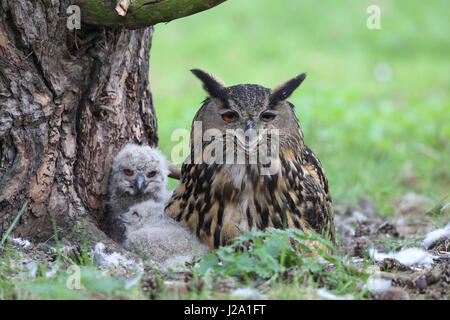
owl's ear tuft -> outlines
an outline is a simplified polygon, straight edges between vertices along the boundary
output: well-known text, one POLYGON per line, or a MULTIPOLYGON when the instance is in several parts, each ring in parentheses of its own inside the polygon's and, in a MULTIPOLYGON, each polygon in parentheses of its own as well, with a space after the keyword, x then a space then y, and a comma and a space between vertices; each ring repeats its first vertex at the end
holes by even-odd
POLYGON ((297 89, 304 80, 306 77, 306 73, 303 73, 281 84, 274 88, 271 93, 269 98, 269 102, 271 106, 275 106, 278 102, 285 100, 297 89))
POLYGON ((225 88, 225 83, 220 79, 206 72, 199 69, 192 69, 191 71, 195 76, 201 80, 203 84, 203 88, 207 91, 210 96, 218 98, 222 98, 223 94, 223 93, 222 89, 225 88))

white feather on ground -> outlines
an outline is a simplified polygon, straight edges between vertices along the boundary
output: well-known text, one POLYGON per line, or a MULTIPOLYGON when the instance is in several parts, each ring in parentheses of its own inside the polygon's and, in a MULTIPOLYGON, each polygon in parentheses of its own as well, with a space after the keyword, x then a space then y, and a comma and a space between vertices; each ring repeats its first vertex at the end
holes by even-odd
POLYGON ((450 238, 450 223, 448 223, 446 227, 441 229, 438 229, 428 233, 425 238, 423 242, 423 244, 426 249, 430 249, 433 245, 433 244, 442 239, 449 238, 450 238))
POLYGON ((371 292, 376 293, 381 293, 385 291, 390 288, 392 284, 392 280, 388 279, 384 279, 376 277, 369 277, 367 280, 366 285, 367 289, 371 292))
POLYGON ((370 256, 376 261, 381 261, 387 258, 395 259, 404 265, 409 266, 414 264, 418 264, 429 265, 433 263, 433 259, 436 259, 437 257, 421 249, 417 248, 410 248, 404 249, 398 252, 382 253, 373 248, 369 250, 370 256))
POLYGON ((261 300, 265 297, 255 289, 249 288, 250 287, 247 287, 243 288, 238 288, 231 292, 230 296, 236 299, 246 299, 257 300, 261 300))
POLYGON ((16 238, 9 237, 9 241, 10 240, 12 244, 15 244, 25 249, 32 245, 32 243, 26 239, 16 238))
POLYGON ((117 252, 113 252, 109 254, 105 252, 105 245, 99 241, 91 252, 91 254, 94 258, 95 263, 100 266, 111 266, 116 267, 121 265, 128 266, 135 265, 135 261, 131 259, 128 259, 121 254, 117 252))
POLYGON ((175 268, 177 264, 184 265, 184 263, 192 260, 196 257, 201 257, 209 251, 209 247, 198 240, 189 228, 183 226, 171 218, 164 215, 165 203, 158 203, 152 200, 149 200, 133 206, 126 212, 120 216, 126 227, 125 238, 123 245, 126 249, 133 251, 140 255, 145 259, 150 259, 159 263, 166 270, 169 268, 175 268))
POLYGON ((323 288, 319 288, 316 293, 318 297, 329 300, 353 300, 354 298, 355 297, 351 295, 343 296, 338 296, 330 292, 323 288))

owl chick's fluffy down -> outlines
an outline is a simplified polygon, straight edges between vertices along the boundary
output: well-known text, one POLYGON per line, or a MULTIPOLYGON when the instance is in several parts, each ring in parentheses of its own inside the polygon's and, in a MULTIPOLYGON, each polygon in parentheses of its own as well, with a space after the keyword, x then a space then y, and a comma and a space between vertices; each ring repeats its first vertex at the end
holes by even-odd
POLYGON ((120 215, 120 218, 123 222, 126 228, 123 246, 127 249, 135 252, 145 259, 150 259, 158 263, 166 270, 169 268, 175 268, 178 264, 182 265, 186 262, 192 261, 194 258, 203 256, 209 251, 209 247, 197 240, 197 239, 190 229, 182 225, 170 218, 164 215, 164 203, 157 202, 149 200, 132 206, 127 212, 120 215))
POLYGON ((138 203, 151 199, 158 203, 165 203, 172 194, 167 188, 167 183, 169 171, 165 157, 157 148, 132 144, 127 144, 114 158, 111 168, 111 173, 109 181, 108 202, 108 208, 106 220, 107 232, 115 241, 122 242, 124 230, 123 226, 117 218, 121 214, 126 211, 132 206, 138 203))

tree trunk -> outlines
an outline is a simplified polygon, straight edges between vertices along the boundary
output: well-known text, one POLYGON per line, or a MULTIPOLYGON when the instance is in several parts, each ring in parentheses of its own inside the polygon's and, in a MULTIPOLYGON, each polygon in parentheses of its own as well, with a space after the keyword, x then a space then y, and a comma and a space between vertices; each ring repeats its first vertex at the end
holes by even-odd
POLYGON ((52 220, 64 235, 73 234, 78 241, 85 234, 90 241, 108 241, 104 233, 98 230, 102 225, 110 165, 116 152, 127 142, 157 144, 157 123, 148 81, 149 57, 153 27, 137 30, 111 29, 83 24, 81 30, 70 31, 66 26, 66 9, 72 2, 68 0, 2 0, 0 11, 0 233, 5 233, 25 201, 29 201, 25 211, 14 231, 14 235, 37 241, 48 241, 54 234, 52 220))
POLYGON ((25 210, 14 230, 14 235, 38 242, 47 241, 54 236, 55 226, 59 236, 71 236, 72 243, 87 239, 90 243, 100 241, 111 244, 110 240, 101 230, 107 229, 104 222, 105 204, 111 162, 118 150, 127 143, 158 145, 157 123, 148 80, 150 50, 154 23, 168 21, 208 9, 226 0, 76 0, 82 11, 83 22, 81 30, 70 31, 66 26, 73 0, 0 0, 0 235, 8 229, 23 205, 27 203, 25 210), (145 27, 138 30, 127 30, 145 27))

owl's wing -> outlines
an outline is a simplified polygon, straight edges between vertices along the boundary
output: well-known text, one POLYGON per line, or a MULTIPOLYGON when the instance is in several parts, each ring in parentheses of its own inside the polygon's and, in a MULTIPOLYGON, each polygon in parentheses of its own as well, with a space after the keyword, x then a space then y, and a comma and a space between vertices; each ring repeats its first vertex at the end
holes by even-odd
POLYGON ((184 212, 185 206, 186 201, 183 199, 183 195, 185 191, 185 187, 183 183, 179 183, 177 187, 176 187, 167 203, 164 211, 166 216, 168 216, 178 221, 180 221, 181 218, 184 212))
POLYGON ((328 181, 324 170, 320 161, 310 148, 305 145, 304 152, 304 158, 303 156, 304 162, 303 166, 314 179, 321 187, 324 191, 327 196, 327 201, 331 204, 331 197, 329 191, 328 181))
POLYGON ((199 170, 195 170, 199 167, 186 161, 183 164, 181 170, 181 177, 180 182, 173 192, 165 208, 165 215, 171 217, 177 221, 185 222, 184 219, 188 211, 188 205, 194 197, 195 199, 198 194, 193 194, 193 192, 195 181, 191 176, 193 175, 198 178, 196 175, 199 170))
MULTIPOLYGON (((304 164, 303 166, 310 175, 314 181, 320 185, 321 189, 325 195, 326 213, 324 212, 325 216, 323 218, 325 225, 329 230, 332 241, 336 240, 335 239, 334 218, 334 214, 331 197, 329 189, 328 180, 322 165, 320 161, 310 148, 305 145, 304 152, 304 164)), ((308 177, 305 179, 308 180, 308 177)))
POLYGON ((319 159, 315 155, 306 145, 300 161, 296 156, 290 162, 290 155, 295 154, 292 152, 285 152, 287 158, 282 162, 286 172, 286 194, 289 207, 291 212, 298 212, 309 226, 319 233, 329 229, 330 239, 334 242, 334 234, 333 211, 331 197, 329 192, 328 181, 319 159))

